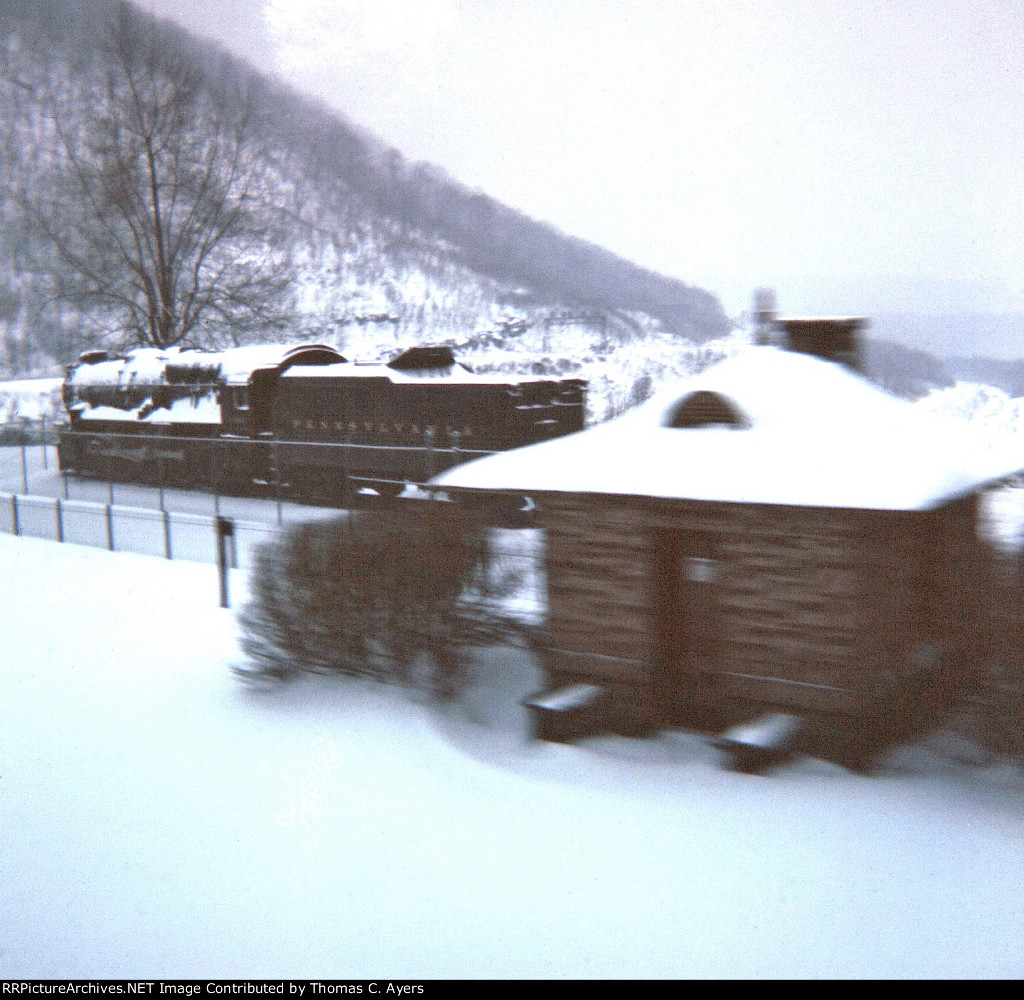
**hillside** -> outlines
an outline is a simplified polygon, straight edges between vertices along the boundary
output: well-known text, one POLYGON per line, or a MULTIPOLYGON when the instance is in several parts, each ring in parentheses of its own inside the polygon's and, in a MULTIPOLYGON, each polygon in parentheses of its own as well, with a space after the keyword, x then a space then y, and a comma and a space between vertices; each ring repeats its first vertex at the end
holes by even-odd
MULTIPOLYGON (((124 341, 125 327, 116 309, 87 293, 65 254, 55 254, 45 233, 73 230, 90 198, 75 197, 71 168, 92 169, 97 123, 109 112, 111 66, 104 33, 112 15, 127 10, 138 36, 152 35, 154 48, 185 68, 195 82, 191 108, 246 108, 247 143, 261 184, 246 189, 256 255, 272 259, 274 280, 280 287, 273 323, 233 321, 196 328, 186 342, 304 339, 326 340, 357 353, 402 343, 447 340, 506 341, 533 332, 550 346, 583 338, 597 347, 658 334, 700 342, 725 334, 731 326, 718 301, 708 293, 638 267, 594 245, 573 238, 463 186, 430 164, 412 163, 373 136, 215 46, 116 0, 40 0, 32 5, 0 1, 0 375, 47 374, 87 347, 124 341)), ((212 144, 210 120, 197 113, 187 120, 186 149, 212 144)), ((89 254, 75 246, 80 261, 89 254)))

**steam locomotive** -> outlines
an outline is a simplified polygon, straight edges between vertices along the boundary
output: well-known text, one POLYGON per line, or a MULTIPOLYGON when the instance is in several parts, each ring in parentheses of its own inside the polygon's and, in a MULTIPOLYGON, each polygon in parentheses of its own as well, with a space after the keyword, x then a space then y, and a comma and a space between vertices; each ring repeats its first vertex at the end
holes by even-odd
POLYGON ((69 423, 59 431, 59 462, 63 471, 112 480, 215 490, 230 495, 277 495, 293 500, 343 506, 361 486, 392 496, 468 459, 568 434, 584 427, 585 380, 512 378, 476 374, 457 361, 448 347, 412 347, 385 363, 353 362, 324 344, 246 346, 218 352, 140 349, 123 356, 88 351, 69 369, 62 392, 69 423))

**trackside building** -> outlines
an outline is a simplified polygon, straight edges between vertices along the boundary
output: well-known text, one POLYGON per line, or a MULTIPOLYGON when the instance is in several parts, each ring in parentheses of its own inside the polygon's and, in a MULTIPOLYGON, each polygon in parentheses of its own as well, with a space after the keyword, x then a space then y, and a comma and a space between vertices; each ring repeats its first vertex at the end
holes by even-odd
MULTIPOLYGON (((544 664, 551 688, 582 681, 603 686, 639 722, 655 726, 694 723, 715 727, 766 709, 795 712, 818 719, 871 720, 878 734, 899 735, 922 704, 939 705, 972 680, 985 665, 991 558, 978 532, 980 498, 987 487, 1024 466, 1021 457, 929 415, 874 386, 850 366, 846 341, 842 355, 754 346, 618 420, 564 438, 471 462, 436 479, 436 484, 455 491, 508 490, 535 498, 546 535, 547 616, 543 640, 544 664)), ((811 348, 828 345, 829 324, 819 321, 811 348)))

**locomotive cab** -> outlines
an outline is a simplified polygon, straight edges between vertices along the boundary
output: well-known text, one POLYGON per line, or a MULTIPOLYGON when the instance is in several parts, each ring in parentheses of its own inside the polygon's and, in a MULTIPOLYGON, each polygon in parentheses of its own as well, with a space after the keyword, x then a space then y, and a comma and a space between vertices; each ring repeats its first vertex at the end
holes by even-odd
POLYGON ((346 359, 331 347, 319 343, 291 348, 268 363, 247 366, 244 362, 244 353, 253 350, 265 351, 259 348, 241 348, 234 352, 225 352, 225 357, 236 352, 244 363, 236 365, 225 363, 221 371, 223 383, 220 393, 220 401, 225 434, 254 438, 270 436, 273 432, 275 399, 280 375, 294 365, 315 366, 347 363, 346 359))

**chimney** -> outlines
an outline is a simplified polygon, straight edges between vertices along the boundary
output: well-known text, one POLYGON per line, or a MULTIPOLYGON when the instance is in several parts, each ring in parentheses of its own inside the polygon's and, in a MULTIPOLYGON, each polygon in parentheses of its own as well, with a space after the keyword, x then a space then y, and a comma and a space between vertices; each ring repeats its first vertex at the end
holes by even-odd
POLYGON ((784 318, 775 321, 775 326, 783 335, 783 346, 793 351, 819 357, 826 360, 842 364, 860 374, 866 373, 861 334, 868 324, 868 320, 860 317, 815 317, 811 318, 784 318))
POLYGON ((771 345, 774 341, 774 326, 777 316, 777 302, 775 290, 771 288, 758 288, 753 292, 752 315, 754 327, 754 343, 760 345, 771 345))

